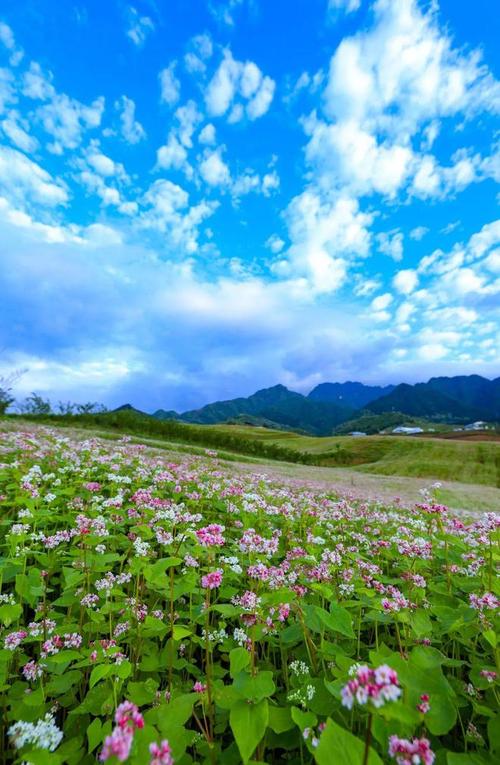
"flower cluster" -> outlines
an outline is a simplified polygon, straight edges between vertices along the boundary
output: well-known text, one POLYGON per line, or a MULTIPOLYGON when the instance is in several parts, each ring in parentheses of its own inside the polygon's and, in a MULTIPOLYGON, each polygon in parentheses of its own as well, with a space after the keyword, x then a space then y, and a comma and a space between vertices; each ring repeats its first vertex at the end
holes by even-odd
POLYGON ((144 720, 136 705, 129 701, 125 701, 117 707, 115 714, 115 727, 110 735, 106 737, 99 758, 103 763, 114 756, 121 762, 124 762, 129 756, 133 741, 135 731, 144 727, 144 720))
POLYGON ((53 751, 57 748, 63 738, 63 734, 56 724, 52 713, 47 713, 44 718, 39 720, 35 723, 20 721, 13 724, 8 730, 8 735, 12 742, 15 748, 19 749, 28 744, 38 748, 53 751))
POLYGON ((389 741, 389 755, 396 760, 397 765, 433 765, 435 759, 435 755, 430 748, 430 742, 425 738, 413 738, 412 740, 402 739, 395 735, 392 735, 389 741))
POLYGON ((386 702, 397 700, 401 694, 397 673, 387 665, 382 665, 374 670, 364 665, 356 668, 354 675, 341 690, 342 705, 352 710, 354 703, 362 705, 370 703, 376 708, 383 706, 386 702))

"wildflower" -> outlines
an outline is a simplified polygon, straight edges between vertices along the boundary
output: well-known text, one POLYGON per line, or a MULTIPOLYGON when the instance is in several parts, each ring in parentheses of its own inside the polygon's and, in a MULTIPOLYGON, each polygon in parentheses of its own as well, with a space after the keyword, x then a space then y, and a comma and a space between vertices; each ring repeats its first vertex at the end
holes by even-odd
POLYGON ((475 609, 481 612, 486 609, 494 610, 500 608, 500 601, 494 594, 487 592, 480 597, 472 592, 469 597, 470 606, 475 609))
POLYGON ((397 673, 387 665, 382 665, 374 670, 363 665, 357 668, 354 675, 342 689, 341 694, 343 706, 351 710, 355 702, 361 705, 365 705, 369 702, 376 708, 383 706, 386 702, 397 700, 401 694, 397 673))
POLYGON ((144 722, 142 714, 139 711, 136 705, 129 701, 123 701, 117 708, 115 714, 115 723, 121 728, 131 727, 133 730, 144 727, 144 722))
POLYGON ((291 663, 289 667, 290 671, 293 675, 300 676, 309 675, 310 673, 309 667, 303 661, 296 660, 291 663))
POLYGON ((173 765, 174 761, 171 755, 171 748, 167 740, 162 740, 159 745, 155 742, 150 744, 149 749, 151 756, 150 765, 173 765))
POLYGON ((428 694, 422 694, 420 697, 420 702, 416 707, 418 711, 424 714, 425 714, 431 709, 429 701, 430 698, 428 694))
POLYGON ((497 673, 495 671, 485 670, 481 670, 480 672, 480 676, 486 679, 490 684, 494 682, 495 681, 497 677, 497 673))
POLYGON ((63 733, 55 723, 53 716, 49 711, 42 720, 41 718, 35 723, 19 721, 12 725, 8 730, 8 735, 11 739, 15 748, 19 749, 28 744, 38 748, 53 751, 57 748, 63 737, 63 733))
POLYGON ((34 682, 43 675, 45 665, 41 664, 37 664, 33 659, 26 664, 22 667, 22 673, 26 680, 34 682))
POLYGON ((196 536, 200 544, 205 547, 223 546, 225 544, 225 540, 223 534, 225 527, 218 524, 212 524, 196 531, 196 536))
POLYGON ((18 631, 14 632, 7 635, 4 640, 4 648, 8 650, 13 651, 19 646, 23 639, 27 637, 27 632, 23 630, 18 631))
POLYGON ((193 686, 193 690, 194 692, 199 694, 204 693, 207 689, 207 685, 200 682, 200 681, 196 681, 193 686))
POLYGON ((106 736, 99 758, 103 763, 114 756, 121 762, 126 761, 129 756, 133 740, 133 733, 132 729, 128 728, 123 729, 119 727, 115 727, 110 735, 106 736))
POLYGON ((210 572, 202 577, 201 582, 202 587, 211 590, 220 587, 221 583, 222 583, 223 573, 222 569, 217 569, 217 570, 210 572))
POLYGON ((430 742, 425 738, 413 738, 411 741, 407 739, 402 739, 395 735, 389 738, 389 756, 395 759, 398 765, 433 765, 435 759, 435 755, 430 748, 430 742))

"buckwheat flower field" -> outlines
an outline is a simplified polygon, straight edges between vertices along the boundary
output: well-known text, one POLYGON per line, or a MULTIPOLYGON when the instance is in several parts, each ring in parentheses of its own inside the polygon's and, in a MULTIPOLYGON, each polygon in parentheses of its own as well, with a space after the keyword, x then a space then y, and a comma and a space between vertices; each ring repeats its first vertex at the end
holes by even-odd
POLYGON ((499 518, 494 516, 459 517, 431 501, 412 508, 350 501, 316 488, 274 482, 262 475, 243 475, 222 466, 213 453, 173 464, 163 455, 126 441, 71 440, 52 430, 3 433, 0 446, 1 567, 0 626, 1 762, 43 765, 129 762, 138 765, 205 763, 318 763, 322 765, 482 765, 498 763, 500 756, 498 609, 499 518))

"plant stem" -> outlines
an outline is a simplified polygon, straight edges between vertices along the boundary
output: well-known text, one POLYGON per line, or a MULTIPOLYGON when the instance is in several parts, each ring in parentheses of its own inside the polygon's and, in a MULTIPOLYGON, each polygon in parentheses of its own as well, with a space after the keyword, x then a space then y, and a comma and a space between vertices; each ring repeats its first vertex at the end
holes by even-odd
POLYGON ((362 765, 368 765, 369 754, 372 734, 372 714, 369 714, 368 718, 366 734, 365 739, 365 745, 363 757, 362 765))

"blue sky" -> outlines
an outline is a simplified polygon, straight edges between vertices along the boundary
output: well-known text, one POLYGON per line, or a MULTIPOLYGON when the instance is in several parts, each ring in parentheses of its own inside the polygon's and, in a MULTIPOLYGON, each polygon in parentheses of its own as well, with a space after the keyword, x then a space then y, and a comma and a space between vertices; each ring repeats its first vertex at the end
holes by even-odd
POLYGON ((111 406, 128 401, 142 408, 190 408, 280 382, 305 393, 320 381, 415 382, 437 374, 481 373, 491 377, 499 374, 498 310, 500 222, 498 212, 500 169, 500 102, 498 24, 491 1, 466 2, 401 0, 170 0, 57 2, 50 0, 21 0, 0 6, 0 372, 26 368, 16 390, 19 397, 34 390, 55 399, 97 400, 111 406))

